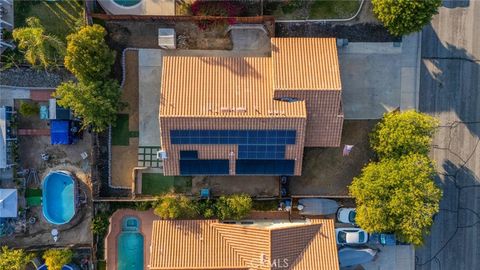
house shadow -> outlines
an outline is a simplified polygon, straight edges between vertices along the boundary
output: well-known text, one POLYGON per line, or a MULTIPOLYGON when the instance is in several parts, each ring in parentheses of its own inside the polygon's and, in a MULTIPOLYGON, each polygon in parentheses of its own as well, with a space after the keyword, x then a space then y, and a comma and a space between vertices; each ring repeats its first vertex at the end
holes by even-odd
POLYGON ((480 136, 480 110, 477 108, 480 103, 480 72, 479 61, 469 52, 463 48, 460 48, 448 43, 442 42, 433 28, 430 25, 424 28, 422 36, 422 56, 420 66, 419 110, 423 112, 429 113, 437 116, 441 113, 446 113, 450 112, 456 114, 449 118, 451 122, 442 122, 441 125, 453 125, 459 122, 466 125, 469 131, 477 136, 480 136))

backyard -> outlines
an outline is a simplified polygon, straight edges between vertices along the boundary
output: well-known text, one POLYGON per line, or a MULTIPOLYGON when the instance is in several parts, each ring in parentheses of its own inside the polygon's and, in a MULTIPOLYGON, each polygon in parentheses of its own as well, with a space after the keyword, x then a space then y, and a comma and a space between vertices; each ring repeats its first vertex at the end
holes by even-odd
POLYGON ((214 15, 247 16, 270 15, 274 16, 278 20, 303 20, 308 19, 312 20, 331 19, 346 19, 352 17, 359 9, 361 4, 361 0, 311 0, 307 1, 303 0, 284 0, 244 1, 240 4, 236 1, 224 1, 231 3, 227 4, 210 5, 203 5, 199 8, 197 7, 191 8, 194 0, 184 0, 182 1, 177 1, 176 14, 179 15, 198 15, 214 15))
POLYGON ((170 192, 181 193, 190 193, 192 185, 192 181, 191 177, 171 176, 165 176, 159 173, 142 173, 142 195, 159 195, 170 192))
POLYGON ((38 17, 48 33, 54 35, 64 41, 65 41, 67 35, 75 31, 76 27, 83 25, 84 11, 83 2, 75 0, 51 1, 46 0, 26 1, 14 1, 15 27, 21 27, 25 25, 25 20, 29 17, 38 17))

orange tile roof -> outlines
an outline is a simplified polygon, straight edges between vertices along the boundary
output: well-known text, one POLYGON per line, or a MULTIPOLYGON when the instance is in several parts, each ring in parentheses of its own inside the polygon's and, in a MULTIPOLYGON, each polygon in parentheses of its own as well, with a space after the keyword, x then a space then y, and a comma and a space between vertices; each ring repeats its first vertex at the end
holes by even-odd
POLYGON ((303 269, 330 270, 339 269, 337 250, 334 232, 334 222, 330 219, 313 219, 308 223, 297 224, 286 227, 262 227, 254 225, 240 225, 224 224, 214 220, 179 220, 173 221, 165 220, 153 221, 152 242, 150 265, 150 270, 171 269, 285 269, 305 270, 303 269))
POLYGON ((304 101, 290 103, 273 100, 272 65, 270 57, 195 57, 163 56, 160 116, 164 117, 173 116, 200 117, 306 117, 306 110, 304 101))
POLYGON ((272 38, 272 49, 274 89, 279 90, 341 90, 341 85, 339 63, 335 38, 272 38))

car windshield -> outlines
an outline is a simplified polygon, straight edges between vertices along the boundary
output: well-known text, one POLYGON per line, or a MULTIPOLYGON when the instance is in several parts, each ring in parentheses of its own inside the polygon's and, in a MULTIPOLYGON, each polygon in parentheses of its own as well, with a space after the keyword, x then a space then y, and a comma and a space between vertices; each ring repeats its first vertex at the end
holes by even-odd
POLYGON ((365 234, 362 232, 357 233, 359 234, 359 243, 361 243, 365 241, 365 234))
POLYGON ((351 223, 355 223, 355 221, 356 211, 351 211, 349 214, 349 220, 351 223))
POLYGON ((346 243, 346 236, 347 234, 345 232, 341 231, 338 234, 338 242, 341 243, 346 243))

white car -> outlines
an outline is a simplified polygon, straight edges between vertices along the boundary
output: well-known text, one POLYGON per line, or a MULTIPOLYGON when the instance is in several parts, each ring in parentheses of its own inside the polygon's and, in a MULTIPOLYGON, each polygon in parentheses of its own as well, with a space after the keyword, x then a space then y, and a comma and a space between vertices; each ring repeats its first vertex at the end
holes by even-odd
POLYGON ((357 228, 338 228, 334 231, 336 231, 336 238, 337 244, 341 245, 360 244, 364 244, 368 242, 368 233, 361 229, 357 228))
POLYGON ((337 220, 342 223, 351 224, 355 224, 356 209, 354 208, 339 208, 338 212, 337 213, 337 220))

